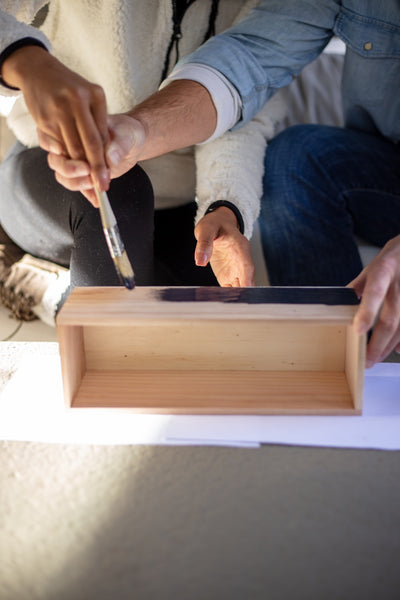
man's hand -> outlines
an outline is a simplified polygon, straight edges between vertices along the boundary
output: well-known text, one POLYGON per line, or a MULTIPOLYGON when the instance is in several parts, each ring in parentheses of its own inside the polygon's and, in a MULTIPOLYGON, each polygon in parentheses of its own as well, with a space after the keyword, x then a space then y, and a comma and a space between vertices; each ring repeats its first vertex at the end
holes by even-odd
MULTIPOLYGON (((119 177, 135 165, 138 159, 145 140, 145 135, 143 127, 140 122, 125 114, 109 115, 108 120, 109 142, 105 150, 105 155, 111 179, 119 177)), ((98 205, 96 196, 93 189, 93 181, 91 175, 90 165, 85 160, 74 160, 64 155, 51 151, 52 140, 45 134, 39 131, 40 146, 48 152, 48 165, 54 170, 57 181, 69 190, 81 192, 94 206, 98 205)))
POLYGON ((28 109, 37 125, 38 130, 46 136, 50 151, 59 154, 63 154, 75 160, 88 162, 93 181, 102 191, 108 188, 110 176, 105 157, 105 148, 108 142, 107 112, 105 94, 101 87, 92 83, 70 70, 44 49, 36 46, 24 46, 11 54, 3 63, 2 76, 6 83, 21 90, 28 109))
POLYGON ((376 321, 371 339, 368 344, 366 366, 368 368, 381 361, 394 349, 400 353, 400 235, 388 242, 372 262, 349 284, 362 299, 354 321, 355 328, 361 334, 370 330, 376 321))
POLYGON ((199 266, 206 266, 209 262, 220 285, 226 287, 246 287, 254 285, 254 265, 251 254, 250 242, 238 231, 236 215, 227 207, 221 207, 204 216, 195 227, 195 235, 197 242, 195 253, 195 263, 199 266))

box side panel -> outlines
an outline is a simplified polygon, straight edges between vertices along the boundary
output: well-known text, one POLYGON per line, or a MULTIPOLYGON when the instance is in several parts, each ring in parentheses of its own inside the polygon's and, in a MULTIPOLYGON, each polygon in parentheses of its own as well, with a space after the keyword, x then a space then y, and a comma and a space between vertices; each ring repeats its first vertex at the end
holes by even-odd
POLYGON ((344 371, 345 326, 309 324, 302 322, 285 323, 270 321, 247 321, 235 320, 218 322, 212 321, 178 321, 159 323, 138 321, 127 326, 85 326, 84 331, 85 354, 88 369, 107 370, 236 370, 297 371, 344 371))
POLYGON ((353 326, 348 326, 346 333, 346 345, 345 368, 345 372, 355 408, 361 410, 362 408, 364 380, 365 361, 366 347, 366 335, 361 336, 356 333, 353 326))
POLYGON ((58 325, 57 331, 61 361, 62 377, 63 381, 64 397, 65 402, 68 407, 72 405, 75 397, 79 389, 81 382, 86 370, 86 365, 84 344, 83 331, 82 327, 76 326, 62 326, 58 325))
POLYGON ((99 287, 75 288, 63 306, 58 316, 58 322, 63 325, 124 325, 134 320, 154 321, 173 320, 230 320, 234 318, 245 320, 272 319, 296 321, 301 318, 310 322, 324 323, 348 324, 352 321, 356 306, 342 302, 336 305, 334 301, 338 293, 352 292, 348 289, 306 288, 227 288, 209 287, 162 288, 139 286, 132 291, 119 287, 99 287))

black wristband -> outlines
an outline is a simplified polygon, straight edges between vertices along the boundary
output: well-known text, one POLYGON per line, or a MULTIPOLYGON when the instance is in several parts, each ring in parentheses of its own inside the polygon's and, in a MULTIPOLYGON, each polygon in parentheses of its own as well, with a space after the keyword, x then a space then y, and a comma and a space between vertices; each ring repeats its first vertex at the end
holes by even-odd
POLYGON ((27 37, 14 42, 7 47, 1 52, 0 57, 0 84, 9 89, 16 90, 19 89, 9 85, 3 80, 1 76, 1 72, 3 64, 8 57, 14 52, 20 48, 25 46, 32 45, 41 47, 47 51, 46 46, 40 41, 35 38, 27 37))
POLYGON ((238 223, 238 227, 241 234, 244 234, 244 221, 242 215, 240 211, 236 206, 236 205, 229 201, 223 200, 217 200, 210 205, 206 211, 205 215, 215 210, 220 207, 226 207, 233 211, 237 219, 238 223))

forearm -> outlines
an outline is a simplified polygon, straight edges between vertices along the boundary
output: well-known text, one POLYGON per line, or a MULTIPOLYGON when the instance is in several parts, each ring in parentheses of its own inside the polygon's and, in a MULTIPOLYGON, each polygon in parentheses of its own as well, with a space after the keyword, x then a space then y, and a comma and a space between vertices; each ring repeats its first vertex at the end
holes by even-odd
POLYGON ((208 139, 215 130, 217 119, 216 111, 209 92, 200 84, 193 81, 180 80, 172 82, 167 86, 154 94, 140 104, 134 107, 128 114, 140 122, 144 128, 146 140, 140 154, 139 161, 155 157, 168 152, 202 142, 208 139))
POLYGON ((197 182, 196 193, 198 208, 196 223, 203 217, 210 203, 222 199, 230 201, 235 205, 242 215, 244 223, 244 234, 249 240, 252 235, 254 223, 258 216, 262 191, 262 182, 264 171, 264 159, 267 140, 272 139, 276 131, 276 125, 285 113, 278 95, 267 103, 254 119, 235 132, 228 132, 217 140, 196 147, 196 160, 197 182))

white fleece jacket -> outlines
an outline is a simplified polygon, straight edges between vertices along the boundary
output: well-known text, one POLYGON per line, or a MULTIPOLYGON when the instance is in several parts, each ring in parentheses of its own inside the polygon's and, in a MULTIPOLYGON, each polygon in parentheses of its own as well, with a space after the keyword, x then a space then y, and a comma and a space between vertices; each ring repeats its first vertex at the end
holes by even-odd
MULTIPOLYGON (((91 81, 101 85, 106 94, 109 113, 125 112, 154 92, 159 86, 167 49, 172 33, 172 0, 50 0, 48 16, 39 31, 29 25, 45 0, 0 0, 0 53, 15 41, 27 37, 33 37, 41 41, 62 62, 91 81)), ((213 142, 175 152, 140 163, 151 178, 155 194, 157 209, 185 204, 196 196, 198 203, 196 222, 202 217, 210 204, 219 199, 229 200, 237 206, 243 215, 246 236, 250 239, 259 210, 259 201, 262 190, 263 162, 267 140, 274 134, 276 124, 284 112, 278 94, 248 125, 233 133, 229 132, 213 142)), ((181 56, 193 51, 203 40, 208 24, 211 0, 198 0, 187 9, 182 24, 182 36, 179 47, 181 56)), ((27 109, 21 94, 0 85, 0 93, 6 96, 15 95, 16 101, 8 117, 9 126, 20 141, 30 147, 38 145, 35 125, 27 109)), ((216 25, 216 33, 226 28, 256 5, 258 0, 221 0, 216 25)), ((176 56, 171 51, 170 70, 174 65, 176 56)))

